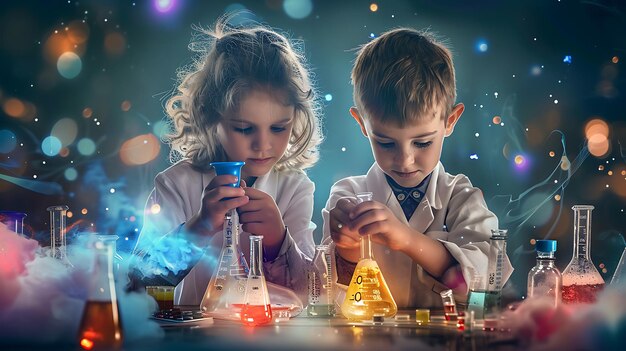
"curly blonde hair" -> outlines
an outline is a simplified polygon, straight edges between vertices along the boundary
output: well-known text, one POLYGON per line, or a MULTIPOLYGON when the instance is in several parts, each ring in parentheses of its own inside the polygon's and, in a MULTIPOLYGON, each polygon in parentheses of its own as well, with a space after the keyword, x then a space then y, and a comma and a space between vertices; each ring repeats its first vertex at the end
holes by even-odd
POLYGON ((257 24, 247 27, 231 27, 228 22, 234 15, 220 17, 213 30, 195 26, 196 33, 189 46, 190 50, 199 53, 192 64, 179 70, 178 74, 179 82, 175 91, 166 103, 165 108, 174 132, 164 137, 171 147, 170 158, 173 162, 185 157, 198 167, 207 168, 210 161, 226 161, 226 156, 217 136, 217 126, 224 116, 239 109, 240 100, 251 90, 261 87, 268 87, 284 93, 290 106, 294 107, 295 117, 292 131, 286 151, 275 166, 277 170, 301 170, 313 166, 319 158, 318 147, 322 140, 320 125, 320 107, 304 57, 297 48, 284 36, 265 26, 257 24))

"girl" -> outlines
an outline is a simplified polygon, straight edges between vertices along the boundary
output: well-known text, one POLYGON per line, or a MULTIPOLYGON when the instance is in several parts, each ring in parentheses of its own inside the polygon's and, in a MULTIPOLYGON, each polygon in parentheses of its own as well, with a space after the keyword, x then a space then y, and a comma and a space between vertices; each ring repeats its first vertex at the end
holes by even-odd
MULTIPOLYGON (((179 237, 184 233, 187 241, 191 241, 204 256, 203 260, 192 262, 193 267, 178 266, 171 257, 167 262, 168 274, 175 273, 174 285, 184 277, 176 288, 175 303, 183 305, 199 305, 216 263, 223 239, 222 229, 226 212, 236 208, 242 225, 241 244, 243 253, 249 253, 249 233, 264 236, 264 268, 267 280, 290 288, 301 294, 306 292, 306 265, 314 251, 312 214, 314 185, 303 171, 318 160, 318 146, 321 141, 318 111, 315 95, 303 57, 285 37, 266 27, 235 28, 228 25, 228 16, 218 21, 213 31, 200 28, 196 43, 189 45, 193 50, 203 44, 206 48, 200 50, 201 56, 190 69, 179 73, 180 85, 165 106, 175 131, 168 138, 172 147, 171 158, 180 160, 156 176, 154 188, 147 203, 144 225, 135 250, 149 254, 157 245, 165 237, 179 237), (246 161, 241 174, 242 186, 236 188, 226 185, 237 181, 233 175, 216 176, 209 163, 216 161, 246 161)), ((183 250, 174 250, 178 260, 183 250)))

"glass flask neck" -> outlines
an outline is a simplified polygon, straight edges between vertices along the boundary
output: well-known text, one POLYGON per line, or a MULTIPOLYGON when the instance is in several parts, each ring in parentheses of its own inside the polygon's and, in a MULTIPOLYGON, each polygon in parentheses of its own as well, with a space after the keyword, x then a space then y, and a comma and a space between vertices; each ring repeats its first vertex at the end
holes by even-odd
POLYGON ((574 211, 574 234, 573 257, 580 259, 590 260, 590 255, 589 251, 591 236, 591 212, 594 208, 593 206, 579 205, 571 207, 574 211))
POLYGON ((113 256, 115 241, 109 238, 98 238, 93 245, 95 255, 94 259, 93 274, 93 285, 89 292, 89 301, 109 301, 114 302, 116 301, 113 271, 113 256))
POLYGON ((249 275, 263 276, 262 267, 263 259, 262 240, 263 236, 259 235, 250 235, 250 270, 249 275))
POLYGON ((234 209, 227 212, 225 216, 223 233, 224 237, 224 246, 239 246, 239 231, 238 233, 239 222, 238 213, 234 209))
MULTIPOLYGON (((372 248, 371 243, 371 239, 369 235, 361 236, 361 243, 360 248, 361 250, 360 255, 360 259, 373 259, 372 248)), ((369 192, 356 193, 357 203, 359 204, 368 201, 372 201, 373 193, 369 192)))

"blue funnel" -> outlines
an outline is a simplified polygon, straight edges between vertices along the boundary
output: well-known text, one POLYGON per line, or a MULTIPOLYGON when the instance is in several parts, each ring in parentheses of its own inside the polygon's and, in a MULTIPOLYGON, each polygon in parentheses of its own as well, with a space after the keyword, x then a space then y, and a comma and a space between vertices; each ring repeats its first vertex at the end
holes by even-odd
POLYGON ((213 162, 209 164, 215 169, 216 175, 233 175, 237 177, 237 182, 229 184, 230 186, 235 187, 239 187, 240 185, 241 171, 241 167, 246 163, 242 161, 238 161, 236 162, 213 162))

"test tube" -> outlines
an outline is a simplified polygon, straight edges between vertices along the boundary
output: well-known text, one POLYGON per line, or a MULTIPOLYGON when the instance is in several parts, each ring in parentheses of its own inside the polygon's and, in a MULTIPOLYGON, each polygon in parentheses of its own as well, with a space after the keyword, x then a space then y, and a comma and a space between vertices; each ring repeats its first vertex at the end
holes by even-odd
POLYGON ((13 211, 0 211, 0 221, 6 225, 9 230, 14 232, 21 236, 24 236, 23 230, 24 218, 28 215, 25 213, 13 211))
POLYGON ((69 207, 65 205, 59 205, 46 208, 50 213, 50 244, 52 257, 56 258, 70 264, 70 263, 67 257, 66 234, 66 213, 69 207))
POLYGON ((440 294, 443 302, 445 321, 457 321, 458 314, 455 301, 452 290, 448 289, 443 291, 440 294))

